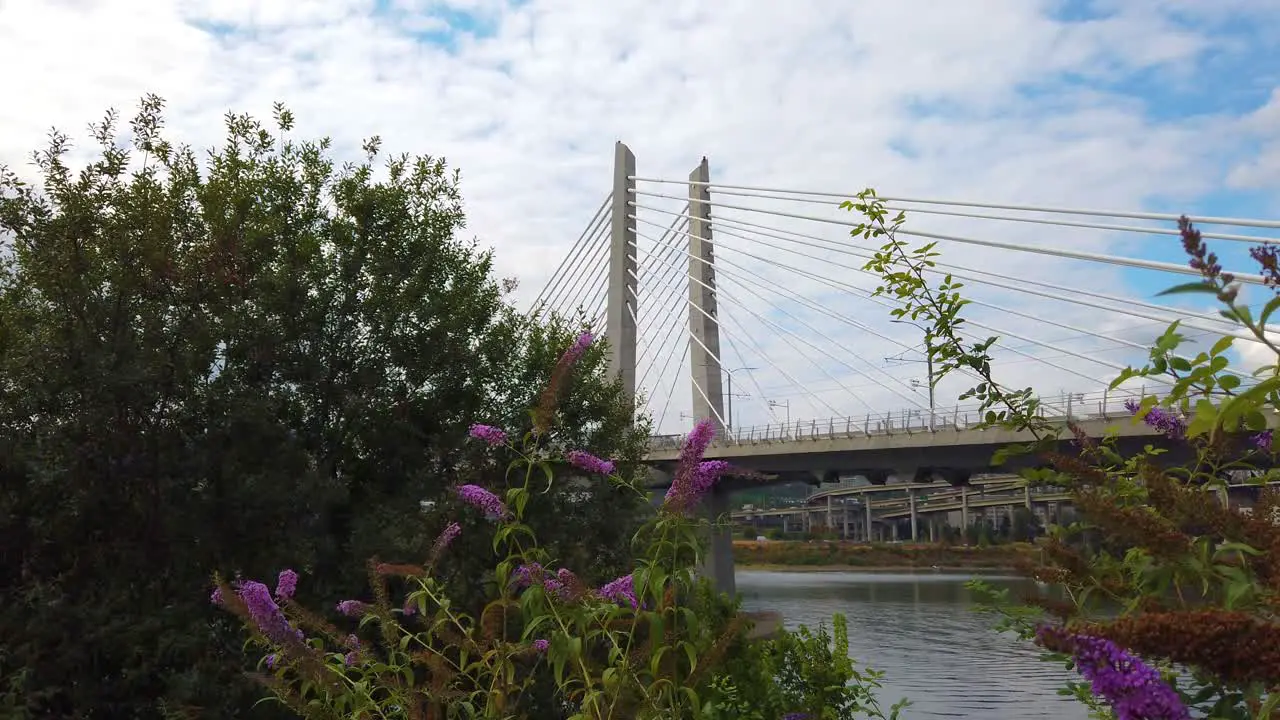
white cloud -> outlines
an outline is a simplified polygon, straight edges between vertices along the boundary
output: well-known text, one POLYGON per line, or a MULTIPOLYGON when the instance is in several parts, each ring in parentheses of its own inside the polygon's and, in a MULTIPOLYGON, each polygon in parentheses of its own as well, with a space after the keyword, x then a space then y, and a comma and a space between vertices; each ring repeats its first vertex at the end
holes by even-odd
MULTIPOLYGON (((0 161, 20 164, 52 125, 75 132, 113 105, 127 113, 140 95, 153 91, 169 99, 172 133, 198 146, 218 142, 226 109, 267 115, 274 100, 284 101, 299 117, 299 135, 333 135, 338 152, 352 156, 365 136, 380 134, 387 149, 443 155, 463 170, 470 231, 498 250, 498 272, 522 277, 521 301, 532 299, 609 189, 613 142, 621 138, 636 151, 640 176, 680 179, 706 154, 716 181, 852 193, 871 184, 884 194, 1091 207, 1140 208, 1155 196, 1191 203, 1223 182, 1264 189, 1280 187, 1276 100, 1247 118, 1218 115, 1154 120, 1141 98, 1105 89, 1149 75, 1193 85, 1201 54, 1243 40, 1220 29, 1243 17, 1256 28, 1276 24, 1280 8, 1265 0, 1096 3, 1097 18, 1063 21, 1063 2, 1012 0, 966 3, 799 0, 789 3, 532 0, 514 8, 496 0, 396 1, 390 14, 374 15, 374 0, 79 0, 72 2, 0 2, 0 64, 11 69, 0 82, 0 161), (442 29, 441 8, 474 13, 493 33, 457 37, 452 49, 422 44, 419 34, 442 29)), ((887 323, 886 309, 778 269, 780 261, 869 289, 873 281, 832 263, 861 266, 859 259, 775 241, 769 248, 725 234, 722 255, 770 279, 763 285, 725 278, 726 365, 758 365, 754 383, 738 377, 734 389, 757 396, 737 402, 744 424, 767 417, 758 395, 794 399, 793 418, 849 413, 903 405, 885 375, 851 359, 864 378, 834 361, 809 365, 819 353, 759 322, 772 283, 828 305, 910 346, 920 341, 916 331, 887 323), (835 391, 818 399, 798 394, 771 365, 835 391), (769 357, 750 352, 741 333, 733 343, 748 358, 738 363, 728 343, 735 323, 742 324, 769 357), (856 391, 850 398, 823 371, 856 391), (776 263, 749 260, 742 250, 776 263)), ((1122 295, 1140 295, 1114 267, 949 243, 943 261, 1122 295)), ((1076 229, 917 215, 909 227, 1100 253, 1140 252, 1172 238, 1135 240, 1076 229)), ((778 314, 770 316, 843 359, 855 352, 899 380, 924 376, 920 364, 885 365, 904 348, 792 303, 786 307, 830 340, 778 314)), ((1117 334, 1141 321, 1102 311, 973 286, 978 298, 1082 330, 1117 334)), ((1115 369, 1058 351, 1060 370, 1007 353, 1010 384, 1069 390, 1094 389, 1115 369)), ((1070 339, 1069 350, 1123 365, 1141 357, 1071 330, 973 307, 972 318, 1033 339, 1070 339)), ((841 228, 721 209, 717 214, 849 243, 841 228)), ((682 378, 665 427, 674 428, 691 392, 682 378)), ((848 213, 791 203, 786 211, 847 218, 848 213)), ((764 207, 767 201, 717 195, 716 202, 764 207)), ((676 210, 680 203, 642 197, 644 204, 676 210)), ((959 383, 939 393, 939 405, 951 402, 959 383)), ((671 217, 647 210, 641 216, 665 225, 671 217)), ((1054 354, 1024 341, 1009 342, 1030 352, 1054 354)), ((682 196, 682 186, 642 188, 682 196)), ((1143 341, 1161 329, 1147 323, 1143 341)))

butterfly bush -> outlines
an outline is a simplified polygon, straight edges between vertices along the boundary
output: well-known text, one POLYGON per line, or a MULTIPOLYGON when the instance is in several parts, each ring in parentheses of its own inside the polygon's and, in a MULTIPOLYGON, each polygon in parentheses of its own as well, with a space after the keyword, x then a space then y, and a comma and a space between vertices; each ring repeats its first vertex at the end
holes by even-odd
MULTIPOLYGON (((964 396, 979 400, 983 426, 1015 431, 1032 440, 997 452, 993 466, 1018 456, 1028 482, 1067 491, 1077 518, 1049 528, 1036 559, 1022 570, 1029 578, 1056 587, 1052 594, 1032 593, 1019 600, 978 580, 970 583, 985 609, 1002 615, 1001 626, 1046 649, 1045 660, 1066 663, 1081 676, 1064 690, 1089 708, 1091 717, 1143 720, 1200 717, 1264 720, 1280 716, 1280 496, 1273 435, 1280 403, 1280 347, 1267 322, 1280 308, 1280 293, 1241 305, 1237 278, 1225 269, 1188 217, 1179 218, 1178 231, 1188 267, 1201 277, 1164 293, 1205 295, 1222 305, 1221 315, 1237 328, 1190 350, 1177 321, 1152 342, 1145 364, 1124 369, 1109 385, 1112 392, 1135 380, 1157 379, 1163 393, 1127 401, 1130 423, 1143 422, 1159 436, 1121 439, 1109 430, 1069 422, 1063 427, 1043 416, 1032 389, 1017 390, 1001 384, 988 350, 998 338, 976 344, 962 335, 964 301, 953 278, 931 285, 938 252, 931 244, 912 249, 894 235, 906 216, 889 217, 887 209, 870 189, 845 206, 867 217, 854 234, 879 240, 881 249, 867 267, 886 278, 880 291, 898 301, 891 312, 926 324, 936 382, 957 369, 976 374, 978 384, 964 396), (1254 373, 1240 373, 1231 350, 1243 335, 1267 358, 1254 373), (1227 481, 1256 485, 1248 508, 1234 507, 1227 481)), ((1251 253, 1268 288, 1280 292, 1280 250, 1265 244, 1251 253)))
MULTIPOLYGON (((276 698, 307 717, 452 718, 525 717, 518 705, 540 673, 554 679, 559 700, 586 718, 693 718, 704 710, 698 692, 706 693, 713 709, 719 669, 730 649, 743 643, 751 622, 735 611, 714 622, 699 604, 706 589, 693 575, 704 551, 701 541, 708 521, 698 516, 699 502, 727 475, 750 475, 723 461, 703 459, 716 431, 711 421, 698 422, 685 440, 671 488, 660 508, 635 537, 642 549, 631 572, 598 585, 555 562, 525 521, 526 508, 538 489, 534 478, 556 478, 558 466, 599 476, 599 480, 643 495, 646 491, 620 476, 618 463, 579 448, 558 456, 547 448, 556 397, 569 383, 572 369, 591 347, 593 336, 584 332, 561 356, 534 414, 533 430, 517 440, 512 432, 480 422, 469 427, 468 436, 501 457, 514 457, 509 476, 518 478, 504 486, 464 482, 453 487, 460 516, 444 525, 421 564, 369 561, 370 597, 343 599, 332 606, 333 620, 310 612, 294 601, 300 578, 292 569, 280 572, 274 598, 261 582, 215 580, 214 601, 242 618, 262 652, 263 680, 276 698), (475 618, 457 609, 434 569, 466 527, 490 533, 497 557, 489 600, 475 618)), ((776 712, 820 712, 826 696, 800 697, 776 691, 776 712)), ((868 675, 860 686, 865 693, 875 680, 868 675)))

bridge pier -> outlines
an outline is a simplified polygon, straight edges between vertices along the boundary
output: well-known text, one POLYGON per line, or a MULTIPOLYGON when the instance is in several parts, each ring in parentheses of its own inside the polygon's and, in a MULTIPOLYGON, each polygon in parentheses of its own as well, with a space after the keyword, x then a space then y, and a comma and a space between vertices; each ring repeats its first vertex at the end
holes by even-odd
POLYGON ((918 520, 916 504, 916 494, 915 490, 909 490, 908 495, 910 514, 911 542, 918 542, 918 520))
POLYGON ((701 568, 701 574, 711 580, 717 592, 726 593, 732 598, 736 595, 735 568, 733 556, 733 527, 728 517, 731 509, 729 492, 716 487, 704 498, 705 508, 714 523, 711 529, 709 547, 701 568))

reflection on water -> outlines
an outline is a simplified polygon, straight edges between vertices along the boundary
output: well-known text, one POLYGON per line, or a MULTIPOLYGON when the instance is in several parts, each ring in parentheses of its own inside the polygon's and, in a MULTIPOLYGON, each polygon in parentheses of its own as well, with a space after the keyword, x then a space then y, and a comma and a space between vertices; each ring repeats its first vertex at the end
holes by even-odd
MULTIPOLYGON (((884 687, 879 696, 885 708, 903 696, 912 701, 903 718, 951 717, 1005 720, 1050 717, 1056 720, 1083 720, 1089 716, 1082 706, 1055 693, 1072 675, 1061 666, 1040 661, 1035 648, 991 629, 995 618, 974 611, 972 595, 963 585, 974 576, 937 573, 822 573, 738 571, 737 583, 748 610, 773 610, 781 612, 788 627, 826 622, 837 612, 848 618, 851 655, 860 663, 885 672, 884 687)), ((1025 586, 1025 579, 985 576, 994 587, 1025 586)))

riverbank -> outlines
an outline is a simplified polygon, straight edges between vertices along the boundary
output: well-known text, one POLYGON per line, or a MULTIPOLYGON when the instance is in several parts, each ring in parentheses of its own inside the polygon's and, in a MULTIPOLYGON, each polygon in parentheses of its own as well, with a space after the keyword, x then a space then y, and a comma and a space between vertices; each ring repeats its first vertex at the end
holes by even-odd
POLYGON ((1034 557, 1037 550, 1033 545, 1022 543, 982 547, 947 546, 932 544, 883 544, 869 545, 849 542, 799 541, 735 541, 734 546, 735 564, 745 569, 783 571, 839 571, 853 569, 874 569, 884 571, 911 571, 920 569, 1010 571, 1034 557))

